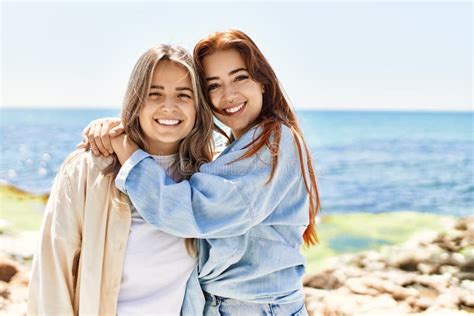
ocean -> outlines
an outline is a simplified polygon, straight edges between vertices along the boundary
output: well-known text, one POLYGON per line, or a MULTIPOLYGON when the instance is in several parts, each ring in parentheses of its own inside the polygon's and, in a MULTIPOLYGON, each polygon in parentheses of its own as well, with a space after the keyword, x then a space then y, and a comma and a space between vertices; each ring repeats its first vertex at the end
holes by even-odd
MULTIPOLYGON (((352 111, 297 111, 306 141, 311 149, 316 167, 323 214, 358 212, 368 212, 375 213, 397 211, 416 211, 458 216, 474 214, 474 151, 473 112, 390 112, 352 111)), ((81 130, 93 119, 118 115, 119 110, 11 109, 1 108, 0 113, 0 136, 1 142, 0 181, 36 193, 49 192, 54 177, 62 162, 81 140, 81 130)))

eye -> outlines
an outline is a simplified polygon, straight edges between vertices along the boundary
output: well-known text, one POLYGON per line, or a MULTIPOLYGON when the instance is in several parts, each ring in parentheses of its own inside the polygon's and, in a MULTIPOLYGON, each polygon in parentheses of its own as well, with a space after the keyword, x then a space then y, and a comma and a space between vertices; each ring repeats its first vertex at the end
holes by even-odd
POLYGON ((190 95, 182 93, 183 94, 179 94, 178 97, 178 98, 185 99, 192 99, 192 97, 190 95))
POLYGON ((220 85, 216 83, 212 84, 209 84, 208 87, 208 91, 212 91, 215 90, 220 87, 220 85))
POLYGON ((156 98, 161 96, 161 94, 157 92, 153 92, 149 93, 148 97, 152 98, 156 98))
POLYGON ((235 80, 236 81, 242 81, 250 78, 249 77, 248 75, 240 75, 236 77, 235 80))

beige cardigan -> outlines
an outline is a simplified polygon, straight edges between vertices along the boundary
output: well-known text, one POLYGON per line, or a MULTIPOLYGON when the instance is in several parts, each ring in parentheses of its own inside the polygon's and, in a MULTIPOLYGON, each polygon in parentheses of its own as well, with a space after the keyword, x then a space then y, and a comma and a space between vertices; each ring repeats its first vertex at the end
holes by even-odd
POLYGON ((112 176, 103 176, 100 171, 109 165, 110 160, 96 157, 89 152, 75 151, 66 160, 57 175, 46 207, 38 250, 33 260, 29 291, 28 315, 115 315, 124 258, 131 222, 131 211, 128 204, 116 202, 117 191, 112 176))

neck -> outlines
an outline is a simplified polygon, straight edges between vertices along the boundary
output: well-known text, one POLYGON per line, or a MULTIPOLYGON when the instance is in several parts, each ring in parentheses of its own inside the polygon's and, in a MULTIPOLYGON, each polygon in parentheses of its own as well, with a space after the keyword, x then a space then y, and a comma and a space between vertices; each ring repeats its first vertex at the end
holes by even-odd
POLYGON ((239 139, 239 138, 253 127, 257 124, 255 123, 249 125, 245 128, 240 130, 235 130, 235 129, 231 131, 233 136, 234 136, 235 140, 239 139))
POLYGON ((236 141, 238 139, 245 133, 241 131, 232 130, 232 135, 236 141))
POLYGON ((171 143, 153 142, 155 143, 149 144, 148 152, 152 155, 163 156, 164 156, 176 154, 178 152, 179 144, 180 143, 171 143))

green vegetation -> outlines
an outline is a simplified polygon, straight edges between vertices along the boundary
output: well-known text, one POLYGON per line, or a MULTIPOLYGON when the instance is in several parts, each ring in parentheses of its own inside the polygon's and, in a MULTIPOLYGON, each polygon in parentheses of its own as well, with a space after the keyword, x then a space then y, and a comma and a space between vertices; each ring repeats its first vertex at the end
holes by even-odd
POLYGON ((0 185, 0 219, 7 224, 5 225, 0 225, 0 234, 5 230, 12 231, 20 231, 37 230, 40 228, 43 215, 43 211, 47 200, 47 195, 36 195, 25 192, 12 186, 4 185, 0 185))
POLYGON ((408 212, 394 212, 390 213, 373 214, 371 213, 358 213, 334 215, 323 215, 317 227, 320 244, 303 250, 304 255, 307 259, 307 271, 312 272, 322 267, 324 259, 345 253, 354 253, 371 249, 376 250, 385 245, 392 245, 401 243, 407 240, 415 233, 426 230, 443 232, 445 228, 445 222, 448 217, 428 213, 408 212))

